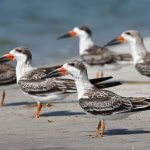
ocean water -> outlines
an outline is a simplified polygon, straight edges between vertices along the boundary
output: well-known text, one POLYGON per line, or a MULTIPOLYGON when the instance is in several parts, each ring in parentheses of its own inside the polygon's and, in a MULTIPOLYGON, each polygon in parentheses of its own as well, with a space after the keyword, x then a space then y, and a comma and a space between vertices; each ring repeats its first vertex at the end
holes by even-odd
POLYGON ((75 26, 82 25, 86 25, 90 27, 93 32, 93 39, 100 45, 101 45, 115 37, 125 30, 130 29, 135 29, 140 30, 143 36, 150 36, 150 0, 1 0, 0 3, 0 55, 4 54, 15 47, 19 46, 23 46, 28 47, 31 51, 33 55, 33 61, 35 65, 43 65, 47 64, 68 58, 74 57, 78 56, 78 39, 67 39, 59 41, 57 39, 58 36, 73 28, 75 26))

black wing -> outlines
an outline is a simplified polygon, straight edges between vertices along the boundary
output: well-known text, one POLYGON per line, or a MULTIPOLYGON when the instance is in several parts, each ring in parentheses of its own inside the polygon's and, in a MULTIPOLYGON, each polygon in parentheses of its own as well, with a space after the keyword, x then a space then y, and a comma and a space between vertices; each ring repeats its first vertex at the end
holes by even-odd
POLYGON ((150 99, 149 99, 142 97, 122 97, 110 91, 95 89, 96 90, 92 89, 85 94, 85 98, 80 99, 79 102, 80 106, 86 111, 94 115, 108 115, 120 113, 133 112, 146 110, 150 110, 150 99))
POLYGON ((29 80, 40 80, 47 74, 57 69, 58 68, 62 67, 60 65, 58 66, 48 67, 42 68, 38 68, 28 72, 27 74, 22 77, 22 79, 29 80))
POLYGON ((149 63, 147 62, 145 63, 137 63, 135 66, 135 67, 141 74, 146 76, 150 76, 150 61, 149 63))
POLYGON ((48 78, 50 79, 34 80, 30 80, 32 81, 26 80, 21 80, 18 82, 19 86, 23 91, 33 95, 43 95, 47 93, 47 94, 54 93, 72 93, 76 92, 76 88, 73 80, 68 79, 48 78))
POLYGON ((95 89, 91 89, 93 90, 89 90, 87 94, 85 94, 85 98, 80 99, 79 102, 80 106, 86 111, 94 115, 108 115, 116 113, 125 112, 130 111, 132 107, 132 106, 131 102, 127 100, 127 101, 124 102, 122 97, 110 91, 95 89), (89 98, 86 98, 87 97, 89 98))
POLYGON ((150 76, 150 53, 147 53, 143 60, 145 61, 142 63, 137 63, 135 66, 135 67, 141 74, 146 76, 150 76))
POLYGON ((85 51, 85 54, 81 55, 81 57, 83 60, 85 62, 90 65, 103 65, 107 63, 111 63, 113 60, 114 62, 113 57, 113 52, 109 50, 106 48, 100 47, 95 45, 85 51))
POLYGON ((4 63, 1 63, 0 66, 0 85, 7 85, 16 83, 16 73, 15 69, 12 65, 4 63))

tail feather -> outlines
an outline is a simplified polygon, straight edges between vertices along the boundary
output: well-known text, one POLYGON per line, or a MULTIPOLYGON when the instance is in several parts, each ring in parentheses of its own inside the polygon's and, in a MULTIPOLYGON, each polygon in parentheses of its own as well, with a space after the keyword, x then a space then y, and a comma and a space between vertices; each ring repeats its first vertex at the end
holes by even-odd
POLYGON ((139 99, 133 100, 132 103, 133 107, 133 111, 137 111, 150 110, 150 99, 140 98, 139 99))
POLYGON ((90 80, 91 83, 94 84, 108 80, 114 78, 111 76, 107 76, 109 77, 104 77, 91 79, 90 80))
POLYGON ((96 87, 100 89, 108 88, 120 85, 123 84, 119 81, 109 81, 109 82, 97 84, 95 84, 96 87))

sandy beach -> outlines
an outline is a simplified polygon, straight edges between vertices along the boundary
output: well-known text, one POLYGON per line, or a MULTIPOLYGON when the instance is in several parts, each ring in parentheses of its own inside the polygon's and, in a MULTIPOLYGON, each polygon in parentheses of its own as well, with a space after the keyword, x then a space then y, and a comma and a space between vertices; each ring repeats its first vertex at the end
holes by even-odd
MULTIPOLYGON (((43 108, 41 114, 41 118, 37 119, 34 118, 34 114, 36 110, 36 102, 32 98, 25 96, 17 87, 13 89, 8 89, 6 97, 5 106, 0 108, 0 150, 41 150, 39 149, 46 150, 101 150, 99 149, 108 150, 150 150, 150 111, 141 112, 133 115, 128 118, 123 120, 113 121, 106 121, 106 127, 105 134, 104 138, 92 138, 92 134, 93 136, 98 123, 98 120, 88 115, 81 109, 79 105, 75 94, 61 101, 55 101, 51 102, 52 106, 43 108)), ((128 65, 117 71, 108 70, 104 72, 104 76, 112 76, 115 78, 112 80, 120 80, 126 82, 123 85, 108 89, 120 95, 125 96, 139 96, 150 97, 150 78, 140 75, 135 69, 133 65, 128 65)), ((129 52, 129 48, 127 44, 122 46, 112 47, 112 51, 113 50, 120 52, 129 52)), ((150 38, 145 38, 145 44, 147 49, 150 49, 150 38)), ((95 75, 93 71, 89 69, 88 71, 91 78, 95 75)))

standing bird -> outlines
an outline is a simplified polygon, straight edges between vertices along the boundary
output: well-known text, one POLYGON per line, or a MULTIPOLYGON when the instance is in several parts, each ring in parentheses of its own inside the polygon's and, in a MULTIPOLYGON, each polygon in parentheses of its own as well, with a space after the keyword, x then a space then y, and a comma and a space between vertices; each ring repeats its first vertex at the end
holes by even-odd
POLYGON ((88 113, 93 115, 100 119, 97 130, 96 131, 96 136, 100 135, 99 134, 99 130, 101 129, 101 134, 100 132, 101 138, 104 134, 105 124, 104 120, 109 120, 122 119, 126 117, 135 112, 150 110, 150 99, 149 99, 142 97, 123 97, 119 95, 107 90, 99 89, 90 83, 87 75, 87 71, 84 65, 81 61, 72 61, 65 64, 60 68, 57 69, 49 74, 46 75, 45 78, 54 77, 56 74, 61 76, 64 75, 69 74, 73 76, 77 89, 78 98, 79 104, 81 107, 83 109, 88 113))
MULTIPOLYGON (((17 83, 22 92, 37 100, 37 105, 36 118, 39 118, 42 105, 41 101, 45 100, 58 99, 62 99, 71 94, 76 92, 76 88, 74 82, 74 80, 69 79, 55 78, 43 79, 44 76, 54 70, 60 67, 60 66, 49 67, 45 68, 33 68, 31 64, 32 59, 32 55, 30 51, 27 48, 23 47, 16 47, 7 54, 3 56, 0 58, 0 62, 12 61, 15 59, 17 62, 16 69, 16 73, 17 83)), ((105 85, 100 85, 100 89, 101 88, 118 85, 121 83, 115 82, 113 83, 108 83, 105 85)), ((91 80, 92 84, 96 83, 112 78, 110 77, 104 77, 106 78, 99 79, 95 79, 91 80)), ((99 87, 99 85, 96 86, 99 87)))
POLYGON ((15 69, 12 65, 4 63, 1 63, 0 66, 0 85, 2 90, 3 88, 2 100, 1 98, 0 106, 3 106, 4 105, 5 95, 6 97, 5 89, 9 87, 7 86, 9 86, 16 83, 16 74, 15 69))
MULTIPOLYGON (((92 39, 92 32, 89 27, 85 26, 80 26, 82 27, 76 27, 72 29, 72 30, 65 34, 57 38, 59 39, 71 37, 78 37, 79 39, 79 54, 83 61, 84 62, 91 67, 96 66, 96 67, 100 67, 101 71, 103 69, 102 66, 110 64, 115 65, 115 68, 117 64, 122 61, 130 61, 132 60, 132 56, 129 54, 119 54, 112 51, 106 48, 102 47, 96 45, 92 39)), ((103 75, 103 72, 100 73, 98 68, 97 68, 98 70, 96 74, 96 77, 99 77, 103 75)))
POLYGON ((105 45, 105 47, 108 46, 119 44, 123 43, 128 42, 131 48, 131 49, 133 60, 134 65, 137 71, 141 74, 146 76, 150 76, 150 53, 148 52, 147 51, 144 45, 142 36, 141 36, 139 31, 133 30, 130 30, 123 32, 119 37, 109 42, 105 45))

